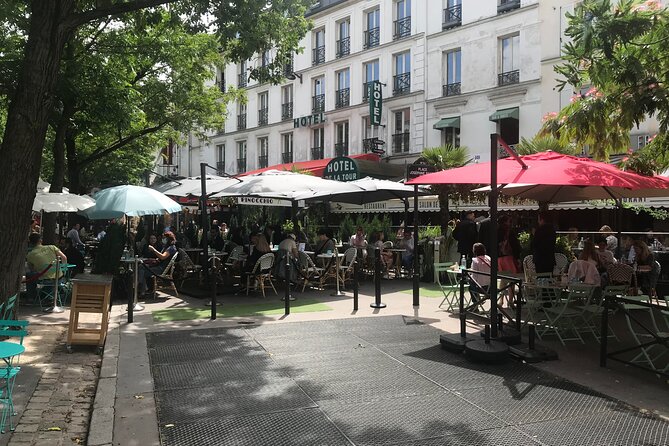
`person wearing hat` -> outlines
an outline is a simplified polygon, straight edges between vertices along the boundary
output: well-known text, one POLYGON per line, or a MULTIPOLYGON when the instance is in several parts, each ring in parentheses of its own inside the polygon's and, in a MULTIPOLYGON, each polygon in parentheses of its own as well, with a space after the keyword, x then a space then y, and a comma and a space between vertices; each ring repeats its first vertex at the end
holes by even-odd
POLYGON ((290 252, 293 258, 298 258, 298 248, 296 242, 296 238, 295 233, 289 232, 284 240, 281 241, 278 247, 279 250, 282 251, 290 252))

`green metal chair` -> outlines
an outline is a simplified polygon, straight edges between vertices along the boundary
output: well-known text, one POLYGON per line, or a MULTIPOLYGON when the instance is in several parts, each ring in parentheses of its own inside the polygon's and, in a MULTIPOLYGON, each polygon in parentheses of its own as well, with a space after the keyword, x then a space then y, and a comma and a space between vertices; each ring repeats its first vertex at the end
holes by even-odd
POLYGON ((446 262, 444 263, 434 263, 434 274, 436 282, 444 295, 444 298, 439 305, 440 309, 445 303, 447 304, 446 311, 452 312, 459 307, 459 286, 454 275, 447 272, 449 270, 455 265, 455 262, 446 262), (442 276, 446 276, 446 280, 442 280, 442 276))
POLYGON ((537 331, 541 338, 546 335, 554 333, 563 346, 566 346, 565 341, 577 340, 584 344, 585 343, 580 334, 583 328, 587 325, 583 319, 583 313, 581 309, 574 307, 576 301, 584 298, 592 293, 593 287, 580 284, 573 284, 569 286, 569 292, 566 298, 561 297, 552 302, 551 306, 542 308, 545 318, 544 323, 539 327, 537 331))
MULTIPOLYGON (((15 364, 20 360, 20 355, 11 358, 11 362, 6 362, 7 365, 0 367, 0 380, 4 380, 4 385, 0 386, 0 404, 2 404, 2 413, 0 419, 0 432, 5 434, 5 428, 9 420, 10 431, 14 430, 12 416, 16 415, 13 399, 13 389, 16 377, 22 368, 15 364)), ((0 336, 4 338, 10 337, 19 337, 19 345, 22 345, 24 337, 28 335, 27 329, 28 321, 8 320, 0 320, 0 336)))

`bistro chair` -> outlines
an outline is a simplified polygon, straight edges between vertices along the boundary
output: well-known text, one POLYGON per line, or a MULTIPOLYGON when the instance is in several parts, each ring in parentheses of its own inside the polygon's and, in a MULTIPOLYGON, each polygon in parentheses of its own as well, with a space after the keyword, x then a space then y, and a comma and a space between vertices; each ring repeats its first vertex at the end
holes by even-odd
MULTIPOLYGON (((669 333, 659 331, 651 307, 640 305, 623 303, 619 307, 622 309, 627 327, 633 340, 640 352, 628 362, 657 371, 666 372, 669 368, 666 364, 662 365, 666 360, 662 360, 669 352, 667 345, 669 338, 669 333), (639 317, 640 313, 651 322, 652 327, 646 327, 639 317)), ((648 296, 635 296, 641 302, 650 303, 648 296)), ((630 300, 630 295, 625 297, 630 300)))
POLYGON ((201 272, 202 266, 200 265, 196 265, 188 255, 184 249, 180 248, 178 250, 179 256, 179 260, 176 264, 175 269, 175 275, 180 281, 180 288, 182 288, 185 281, 190 278, 195 276, 199 277, 201 272))
POLYGON ((272 281, 272 267, 273 267, 275 258, 273 253, 268 253, 261 256, 256 262, 252 271, 246 276, 246 293, 248 296, 252 278, 257 283, 256 290, 258 285, 261 290, 263 297, 266 297, 265 290, 265 282, 267 281, 276 294, 278 294, 272 281))
POLYGON ((536 270, 535 265, 533 261, 533 255, 527 255, 523 260, 523 269, 525 276, 525 283, 534 283, 536 276, 536 270))
POLYGON ((305 289, 308 285, 310 286, 316 281, 320 282, 320 278, 323 273, 323 268, 316 266, 316 265, 310 256, 300 250, 298 253, 299 267, 299 271, 301 276, 303 280, 303 284, 302 293, 305 289))
POLYGON ((569 287, 569 292, 566 298, 558 298, 549 306, 544 306, 543 311, 545 322, 538 329, 537 333, 541 339, 542 337, 549 334, 555 334, 563 346, 566 346, 565 341, 577 340, 584 344, 585 343, 580 333, 587 324, 584 322, 582 309, 573 307, 576 301, 587 297, 593 290, 592 286, 580 284, 571 284, 569 287))
POLYGON ((606 270, 608 278, 608 284, 613 285, 626 285, 627 287, 631 286, 634 272, 632 266, 622 263, 615 263, 608 265, 606 270))
POLYGON ((434 272, 436 283, 441 290, 444 296, 444 298, 439 305, 439 309, 445 304, 447 304, 446 311, 452 312, 459 307, 458 297, 459 289, 459 284, 457 283, 457 279, 453 273, 448 273, 448 271, 452 269, 456 262, 446 262, 444 263, 434 263, 434 272), (445 276, 445 280, 441 278, 445 276))
POLYGON ((347 249, 344 253, 344 257, 340 266, 340 275, 342 284, 345 284, 347 280, 351 280, 353 276, 354 268, 354 263, 357 258, 357 248, 352 247, 347 249))
POLYGON ((158 286, 163 289, 168 288, 174 292, 174 296, 178 298, 178 293, 173 276, 176 261, 179 256, 178 250, 172 257, 166 267, 161 274, 154 275, 152 276, 153 284, 153 298, 155 299, 157 295, 158 286))
POLYGON ((558 276, 564 273, 569 263, 568 259, 567 259, 566 255, 565 255, 561 253, 556 253, 554 254, 555 262, 554 271, 554 275, 558 276))

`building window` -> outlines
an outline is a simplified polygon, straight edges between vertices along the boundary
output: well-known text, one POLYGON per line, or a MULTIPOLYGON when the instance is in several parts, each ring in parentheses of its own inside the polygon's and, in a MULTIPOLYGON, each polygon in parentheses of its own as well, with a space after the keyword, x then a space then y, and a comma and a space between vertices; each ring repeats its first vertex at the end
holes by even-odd
POLYGON ((371 82, 379 80, 379 59, 371 61, 363 65, 365 83, 364 81, 363 86, 363 102, 367 102, 369 98, 369 90, 371 82))
POLYGON ((393 94, 396 95, 407 94, 410 90, 411 77, 410 70, 411 70, 410 63, 410 52, 407 52, 395 55, 394 58, 394 70, 395 74, 393 78, 393 94))
POLYGON ((500 53, 500 70, 498 76, 498 86, 501 86, 519 83, 520 53, 519 34, 510 36, 499 39, 500 53))
POLYGON ((644 147, 650 143, 652 139, 651 135, 638 135, 637 137, 636 146, 636 150, 640 149, 644 147))
POLYGON ((220 71, 219 74, 217 82, 217 86, 222 93, 226 93, 226 86, 225 71, 220 71))
POLYGON ((363 45, 365 49, 375 47, 380 44, 380 9, 376 7, 376 9, 366 12, 366 29, 364 32, 364 36, 363 45))
POLYGON ((238 88, 245 88, 247 85, 248 80, 247 67, 247 63, 248 62, 244 61, 239 64, 238 81, 238 88))
POLYGON ((320 76, 322 77, 315 78, 313 82, 312 113, 322 113, 325 109, 325 80, 324 76, 320 76))
POLYGON ((348 121, 344 121, 335 124, 335 156, 338 157, 344 156, 348 156, 349 152, 349 125, 348 121))
POLYGON ((237 129, 240 130, 246 129, 247 123, 247 111, 246 104, 240 103, 238 107, 237 125, 237 129))
POLYGON ((314 128, 312 131, 313 138, 312 143, 311 155, 313 160, 324 159, 324 130, 323 126, 318 128, 314 128))
POLYGON ((396 20, 394 21, 393 34, 393 38, 394 40, 410 36, 411 34, 411 0, 396 0, 395 5, 395 14, 396 20))
POLYGON ((258 139, 258 168, 264 168, 268 167, 268 137, 262 137, 258 139))
POLYGON ((283 87, 282 88, 281 93, 282 99, 282 103, 281 116, 282 120, 287 120, 292 119, 293 115, 293 85, 288 85, 283 87))
POLYGON ((443 96, 448 96, 459 95, 461 92, 461 49, 450 51, 445 53, 445 82, 443 86, 443 96))
POLYGON ((259 94, 258 95, 258 126, 263 126, 268 124, 268 112, 269 108, 268 99, 268 92, 264 92, 259 94))
POLYGON ((294 72, 294 55, 293 57, 292 53, 284 65, 283 69, 284 71, 284 76, 287 77, 293 74, 294 72))
POLYGON ((460 147, 460 126, 456 127, 450 127, 443 129, 444 141, 444 145, 450 145, 454 147, 460 147))
POLYGON ((267 68, 267 67, 271 62, 270 50, 266 50, 262 52, 261 59, 261 68, 267 68))
POLYGON ((325 62, 325 30, 323 28, 313 32, 313 50, 312 62, 313 66, 321 64, 325 62))
POLYGON ((394 154, 397 154, 409 152, 410 132, 410 109, 403 109, 393 113, 393 122, 392 149, 394 154))
POLYGON ((350 18, 345 19, 337 23, 337 27, 338 39, 336 43, 336 57, 339 58, 346 56, 350 54, 350 18))
POLYGON ((520 8, 520 0, 498 0, 497 13, 501 14, 520 8))
POLYGON ((293 133, 287 133, 282 135, 282 163, 292 163, 294 158, 293 157, 293 133))
POLYGON ((350 105, 350 69, 346 69, 336 73, 337 81, 336 101, 335 106, 336 108, 340 108, 345 107, 350 105))
POLYGON ((449 29, 455 27, 460 26, 462 22, 462 9, 461 0, 447 0, 446 8, 444 10, 442 26, 442 29, 449 29))
POLYGON ((225 144, 217 144, 216 147, 216 166, 218 175, 222 176, 225 175, 225 144))
POLYGON ((242 173, 246 172, 247 166, 246 162, 247 150, 247 145, 246 141, 237 141, 237 172, 242 173))

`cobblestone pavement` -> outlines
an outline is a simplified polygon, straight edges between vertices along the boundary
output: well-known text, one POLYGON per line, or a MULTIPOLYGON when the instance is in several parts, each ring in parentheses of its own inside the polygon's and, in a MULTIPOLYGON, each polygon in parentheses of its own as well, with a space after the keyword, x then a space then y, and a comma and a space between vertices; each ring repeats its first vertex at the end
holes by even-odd
MULTIPOLYGON (((30 325, 30 336, 25 338, 26 352, 21 359, 21 365, 24 370, 36 371, 38 380, 31 395, 24 395, 27 403, 24 407, 17 407, 18 414, 15 418, 16 429, 9 438, 9 446, 44 446, 81 445, 85 444, 101 361, 101 357, 95 354, 94 348, 79 348, 69 355, 65 349, 66 327, 55 325, 30 325)), ((16 395, 20 390, 22 374, 18 374, 16 395)), ((22 389, 29 394, 32 389, 22 389)))

